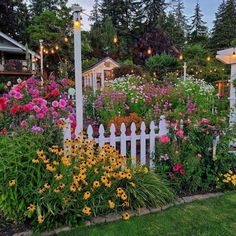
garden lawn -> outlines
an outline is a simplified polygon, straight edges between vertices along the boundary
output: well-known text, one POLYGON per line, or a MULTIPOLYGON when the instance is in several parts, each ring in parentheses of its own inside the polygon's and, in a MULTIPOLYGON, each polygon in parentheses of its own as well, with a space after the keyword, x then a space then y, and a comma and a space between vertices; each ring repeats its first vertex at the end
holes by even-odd
POLYGON ((137 217, 133 217, 128 221, 121 221, 89 227, 80 227, 73 230, 72 231, 59 234, 61 236, 84 236, 88 235, 95 236, 137 236, 159 235, 163 236, 172 235, 184 236, 182 235, 193 236, 197 235, 212 236, 235 235, 236 229, 236 192, 232 193, 228 193, 222 196, 211 198, 207 200, 193 202, 195 203, 181 205, 173 207, 165 211, 160 213, 137 217))

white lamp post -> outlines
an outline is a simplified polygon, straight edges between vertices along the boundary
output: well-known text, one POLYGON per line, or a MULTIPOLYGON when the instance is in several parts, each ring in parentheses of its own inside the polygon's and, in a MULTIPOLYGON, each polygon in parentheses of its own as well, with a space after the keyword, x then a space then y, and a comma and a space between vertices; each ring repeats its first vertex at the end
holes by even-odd
POLYGON ((183 65, 184 71, 184 82, 186 80, 187 74, 187 62, 184 62, 184 67, 183 65))
POLYGON ((82 8, 78 5, 74 4, 72 7, 73 13, 74 33, 74 51, 75 71, 75 79, 76 99, 76 128, 75 133, 77 137, 82 130, 83 132, 83 104, 82 83, 82 68, 81 47, 81 16, 82 8))
POLYGON ((231 65, 231 70, 230 89, 230 110, 231 108, 230 117, 230 123, 235 123, 236 121, 236 106, 235 108, 236 102, 236 97, 235 92, 236 92, 233 82, 236 78, 236 52, 234 48, 230 48, 228 49, 222 50, 217 52, 217 54, 216 59, 217 59, 222 62, 222 63, 231 65))
POLYGON ((41 39, 39 40, 40 46, 40 67, 41 79, 41 83, 43 86, 43 40, 41 39))

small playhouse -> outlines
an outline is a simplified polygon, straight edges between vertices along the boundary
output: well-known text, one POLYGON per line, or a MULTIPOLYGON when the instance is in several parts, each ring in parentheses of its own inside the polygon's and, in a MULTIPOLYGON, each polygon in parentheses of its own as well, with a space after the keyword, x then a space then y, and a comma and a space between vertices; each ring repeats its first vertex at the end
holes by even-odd
POLYGON ((103 90, 105 82, 111 79, 113 79, 113 69, 120 66, 116 61, 109 57, 107 57, 103 59, 83 72, 83 87, 89 87, 93 88, 93 91, 102 90, 103 90))

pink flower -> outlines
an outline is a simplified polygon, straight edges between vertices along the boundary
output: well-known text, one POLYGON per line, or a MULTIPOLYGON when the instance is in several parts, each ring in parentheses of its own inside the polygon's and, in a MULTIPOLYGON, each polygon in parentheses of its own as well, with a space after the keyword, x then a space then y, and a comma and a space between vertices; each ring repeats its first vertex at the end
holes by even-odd
POLYGON ((170 142, 170 138, 166 135, 164 135, 160 137, 159 140, 161 143, 166 144, 170 142))
POLYGON ((197 155, 198 158, 201 158, 202 156, 199 152, 197 155))
POLYGON ((178 137, 182 138, 183 136, 183 131, 180 129, 179 129, 176 134, 177 134, 178 137))
POLYGON ((67 107, 68 111, 73 111, 73 107, 70 105, 68 106, 67 107))
POLYGON ((71 136, 72 139, 75 139, 76 138, 76 134, 74 132, 71 136))
POLYGON ((26 124, 28 124, 26 120, 24 120, 20 122, 20 126, 23 127, 28 125, 26 124))
POLYGON ((54 111, 52 114, 54 119, 56 119, 58 116, 58 112, 54 111))
POLYGON ((39 113, 41 110, 37 105, 34 105, 33 108, 35 112, 39 113))
POLYGON ((60 99, 59 102, 59 108, 62 109, 66 107, 66 101, 64 99, 60 99))
POLYGON ((17 92, 16 93, 14 97, 18 100, 22 99, 23 97, 23 95, 21 93, 17 92))
POLYGON ((208 119, 204 118, 202 119, 202 123, 207 124, 211 123, 210 122, 208 119))
POLYGON ((36 117, 40 119, 43 119, 45 116, 45 114, 41 112, 37 114, 36 117))
POLYGON ((173 170, 174 172, 178 172, 182 167, 182 164, 181 163, 177 163, 174 167, 173 165, 173 170))
POLYGON ((56 108, 60 105, 59 104, 58 101, 53 101, 52 104, 53 107, 56 108))
POLYGON ((180 170, 180 174, 182 174, 182 175, 186 173, 184 172, 186 172, 184 168, 181 168, 180 170))

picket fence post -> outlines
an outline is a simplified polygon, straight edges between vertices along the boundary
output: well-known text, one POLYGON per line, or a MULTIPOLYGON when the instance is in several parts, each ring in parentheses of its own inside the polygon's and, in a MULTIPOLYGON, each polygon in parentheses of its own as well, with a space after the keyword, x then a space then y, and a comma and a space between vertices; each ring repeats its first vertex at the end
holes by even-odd
POLYGON ((150 124, 150 168, 154 167, 153 166, 153 158, 155 151, 155 124, 153 120, 150 124))
POLYGON ((115 133, 116 129, 115 126, 112 122, 110 129, 110 145, 114 147, 116 147, 116 139, 115 141, 116 137, 115 133))
POLYGON ((132 165, 136 166, 136 153, 137 155, 136 148, 136 126, 134 122, 132 122, 131 127, 131 151, 132 165))
POLYGON ((146 134, 145 130, 146 132, 146 127, 144 122, 142 122, 141 127, 141 135, 140 139, 141 138, 140 142, 141 142, 140 147, 141 151, 140 149, 140 159, 141 165, 147 164, 146 163, 146 134))

